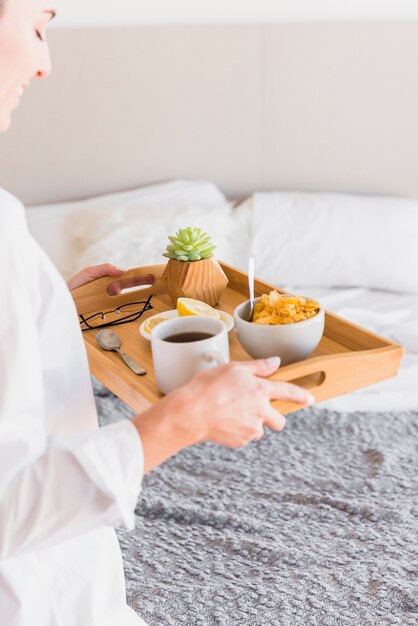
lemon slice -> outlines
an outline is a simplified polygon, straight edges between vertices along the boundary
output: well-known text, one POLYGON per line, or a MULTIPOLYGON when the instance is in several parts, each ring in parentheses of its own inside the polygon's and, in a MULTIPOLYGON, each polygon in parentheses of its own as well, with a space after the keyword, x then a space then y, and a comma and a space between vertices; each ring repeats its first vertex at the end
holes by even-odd
POLYGON ((179 317, 184 316, 190 316, 190 315, 216 318, 220 318, 219 312, 204 302, 197 300, 189 298, 177 298, 177 310, 179 317))
POLYGON ((162 317, 152 317, 145 322, 143 327, 146 332, 150 334, 153 328, 159 324, 160 323, 170 318, 162 317))

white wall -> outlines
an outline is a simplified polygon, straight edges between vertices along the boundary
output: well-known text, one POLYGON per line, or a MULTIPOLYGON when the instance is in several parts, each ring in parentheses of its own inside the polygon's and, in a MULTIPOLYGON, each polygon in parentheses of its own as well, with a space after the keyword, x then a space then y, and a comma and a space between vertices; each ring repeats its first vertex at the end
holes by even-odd
POLYGON ((359 21, 418 20, 418 0, 412 0, 58 0, 59 14, 54 25, 62 27, 107 26, 143 24, 218 23, 320 21, 359 21))

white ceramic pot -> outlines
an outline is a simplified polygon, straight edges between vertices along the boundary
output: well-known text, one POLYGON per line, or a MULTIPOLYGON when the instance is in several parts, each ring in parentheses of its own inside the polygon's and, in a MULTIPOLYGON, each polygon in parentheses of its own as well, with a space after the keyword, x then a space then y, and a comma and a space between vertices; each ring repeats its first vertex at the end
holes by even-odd
MULTIPOLYGON (((254 358, 267 358, 271 356, 280 356, 282 365, 289 364, 306 358, 318 345, 323 335, 325 318, 322 306, 317 315, 307 320, 291 324, 273 325, 261 325, 247 321, 249 310, 249 302, 248 300, 236 307, 233 314, 235 328, 240 342, 244 349, 254 358)), ((262 298, 256 298, 255 303, 259 302, 262 298)))

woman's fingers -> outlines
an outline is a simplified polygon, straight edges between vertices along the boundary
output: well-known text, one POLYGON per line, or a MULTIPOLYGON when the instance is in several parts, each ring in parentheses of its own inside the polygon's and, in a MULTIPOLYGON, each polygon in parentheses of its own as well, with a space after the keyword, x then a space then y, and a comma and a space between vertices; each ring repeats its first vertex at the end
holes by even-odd
POLYGON ((111 277, 116 276, 120 276, 125 271, 109 263, 105 263, 94 266, 91 266, 84 269, 79 273, 90 280, 94 280, 105 276, 109 276, 111 277))
MULTIPOLYGON (((291 401, 303 405, 309 405, 315 403, 315 397, 308 391, 293 384, 270 380, 263 381, 263 386, 270 400, 274 399, 291 401)), ((260 377, 267 377, 274 373, 280 365, 280 357, 272 357, 267 359, 260 359, 252 361, 247 361, 239 362, 238 366, 244 368, 251 373, 260 377)))
POLYGON ((70 290, 72 290, 83 285, 87 284, 92 281, 105 276, 120 276, 125 271, 109 263, 87 267, 82 270, 66 282, 70 290))
POLYGON ((91 268, 96 276, 94 277, 98 278, 104 276, 118 276, 126 271, 114 265, 109 263, 105 263, 91 268))
POLYGON ((243 368, 248 372, 257 376, 263 377, 267 377, 274 373, 279 367, 281 361, 280 357, 276 356, 265 359, 258 359, 250 361, 241 361, 234 364, 238 367, 243 368))
POLYGON ((264 430, 263 423, 260 419, 256 425, 255 424, 254 431, 253 435, 251 439, 251 440, 256 441, 261 439, 264 435, 264 430))
POLYGON ((153 281, 153 277, 149 275, 144 276, 127 278, 111 283, 108 287, 107 291, 109 295, 118 295, 122 292, 120 291, 130 288, 145 285, 152 285, 153 281))
POLYGON ((270 400, 285 400, 297 403, 303 405, 312 405, 315 401, 315 397, 308 391, 303 388, 293 384, 270 380, 265 380, 263 385, 270 400))
POLYGON ((278 412, 269 405, 265 411, 264 424, 266 426, 272 430, 279 431, 283 430, 286 424, 285 417, 278 412))
MULTIPOLYGON (((279 381, 269 380, 262 381, 262 387, 269 399, 286 400, 305 405, 313 404, 316 398, 308 391, 303 388, 293 384, 279 381)), ((254 375, 261 377, 267 377, 274 373, 280 365, 280 357, 269 357, 271 358, 239 362, 238 367, 242 367, 254 375)))

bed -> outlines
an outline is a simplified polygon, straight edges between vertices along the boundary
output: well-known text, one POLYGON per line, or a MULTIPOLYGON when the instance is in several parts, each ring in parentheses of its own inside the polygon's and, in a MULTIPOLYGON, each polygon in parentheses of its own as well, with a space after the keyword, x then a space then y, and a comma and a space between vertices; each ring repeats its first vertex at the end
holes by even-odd
MULTIPOLYGON (((322 407, 342 411, 377 410, 418 410, 418 288, 414 292, 415 268, 414 259, 406 255, 404 263, 397 259, 395 268, 391 273, 392 259, 402 256, 406 240, 396 236, 396 223, 401 222, 414 240, 418 235, 418 202, 412 199, 357 196, 346 194, 257 193, 241 202, 230 201, 212 181, 176 180, 128 191, 94 197, 87 200, 30 207, 27 211, 29 228, 59 268, 64 277, 68 278, 83 267, 107 260, 123 268, 160 263, 167 235, 190 221, 210 231, 218 247, 217 254, 224 261, 245 270, 249 253, 256 257, 258 277, 282 288, 317 298, 328 310, 405 345, 405 352, 398 377, 325 402, 322 407), (386 212, 397 215, 396 221, 387 231, 388 241, 372 242, 377 213, 381 217, 386 212), (301 261, 302 277, 292 272, 292 267, 305 255, 316 260, 316 272, 327 276, 326 281, 304 276, 307 264, 301 261), (361 211, 363 237, 356 237, 356 228, 346 244, 346 255, 339 239, 353 221, 355 211, 361 211), (299 230, 301 220, 306 225, 310 215, 314 215, 314 226, 309 227, 309 242, 294 234, 299 230), (336 273, 332 254, 345 263, 344 272, 336 273), (322 232, 327 229, 329 238, 325 252, 321 255, 322 232), (339 212, 339 222, 333 233, 331 223, 337 221, 330 210, 339 212), (359 261, 357 267, 350 268, 351 250, 359 261), (365 266, 368 256, 375 257, 368 270, 365 266), (286 245, 290 240, 292 250, 287 250, 286 245), (346 225, 343 215, 349 216, 346 225)), ((412 244, 413 255, 417 254, 412 244)))
MULTIPOLYGON (((153 626, 177 625, 274 626, 417 624, 416 582, 418 386, 418 295, 415 272, 418 185, 416 175, 418 89, 408 70, 418 58, 418 24, 323 24, 132 28, 52 32, 51 40, 55 69, 49 82, 35 86, 17 114, 15 127, 0 143, 0 184, 26 201, 29 228, 66 278, 85 264, 107 260, 131 266, 159 261, 161 236, 184 219, 196 219, 215 234, 219 258, 244 269, 250 251, 256 256, 259 277, 319 299, 329 310, 404 344, 405 353, 399 377, 290 415, 284 435, 269 434, 237 453, 206 444, 184 451, 147 476, 138 506, 135 532, 118 531, 124 555, 129 603, 153 626), (293 270, 292 253, 318 259, 319 276, 338 276, 327 283, 315 280, 314 268, 304 272, 305 283, 293 270), (318 248, 329 229, 329 250, 345 251, 344 274, 318 248), (372 262, 355 264, 353 258, 369 252, 372 262), (304 213, 313 219, 310 229, 302 226, 304 213), (352 228, 349 241, 340 232, 352 228)), ((95 391, 101 424, 129 417, 131 411, 95 381, 95 391)))

